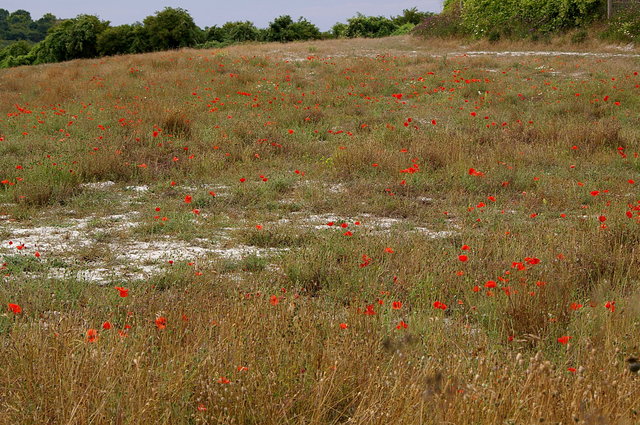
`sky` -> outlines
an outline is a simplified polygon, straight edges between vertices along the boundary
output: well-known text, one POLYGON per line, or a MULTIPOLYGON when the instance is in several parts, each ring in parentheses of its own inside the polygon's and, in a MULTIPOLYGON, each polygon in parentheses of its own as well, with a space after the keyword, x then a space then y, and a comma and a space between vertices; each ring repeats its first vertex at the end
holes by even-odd
POLYGON ((49 12, 60 18, 71 18, 81 14, 97 15, 100 19, 110 21, 112 25, 130 24, 136 22, 140 22, 146 17, 168 6, 186 9, 194 19, 197 25, 203 28, 215 25, 219 26, 229 21, 251 21, 259 28, 267 27, 270 21, 281 15, 289 15, 296 20, 301 15, 324 31, 328 30, 337 22, 344 22, 358 12, 374 16, 395 16, 401 14, 403 9, 417 8, 421 11, 441 12, 443 0, 318 0, 314 1, 286 0, 189 0, 185 1, 143 0, 112 0, 90 1, 66 0, 3 0, 0 7, 12 12, 21 9, 29 11, 34 20, 49 12))

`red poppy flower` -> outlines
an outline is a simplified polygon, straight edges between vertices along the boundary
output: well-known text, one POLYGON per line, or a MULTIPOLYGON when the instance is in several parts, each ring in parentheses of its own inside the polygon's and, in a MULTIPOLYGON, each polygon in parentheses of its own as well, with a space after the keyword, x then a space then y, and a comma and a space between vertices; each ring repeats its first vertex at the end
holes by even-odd
POLYGON ((166 318, 161 316, 161 317, 156 318, 155 321, 156 327, 161 330, 166 328, 167 320, 166 318))
POLYGON ((377 313, 374 311, 373 304, 370 304, 366 306, 366 309, 363 314, 368 315, 374 315, 377 313))
POLYGON ((447 309, 447 305, 439 301, 435 301, 433 304, 433 306, 435 309, 439 309, 443 310, 443 311, 447 309))
POLYGON ((400 321, 396 327, 398 329, 406 329, 408 328, 408 324, 403 321, 400 321))
POLYGON ((120 297, 127 297, 129 289, 122 287, 115 287, 119 292, 120 297))
POLYGON ((88 329, 86 333, 86 338, 87 342, 93 343, 97 341, 98 337, 98 333, 96 329, 88 329))
POLYGON ((22 309, 20 305, 11 303, 8 304, 8 309, 13 313, 17 315, 18 314, 22 313, 22 309))
POLYGON ((563 336, 558 338, 557 337, 557 342, 558 342, 564 345, 568 344, 569 340, 573 338, 572 336, 563 336))

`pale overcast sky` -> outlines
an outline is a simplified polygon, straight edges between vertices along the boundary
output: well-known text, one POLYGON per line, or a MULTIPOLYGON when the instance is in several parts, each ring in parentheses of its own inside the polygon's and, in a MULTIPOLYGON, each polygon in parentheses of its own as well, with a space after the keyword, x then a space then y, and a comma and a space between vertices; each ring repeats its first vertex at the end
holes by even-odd
POLYGON ((21 0, 2 0, 0 7, 12 11, 22 9, 29 11, 34 21, 49 11, 60 18, 70 18, 80 14, 98 15, 101 19, 110 21, 112 25, 117 25, 142 21, 146 16, 151 15, 167 6, 178 7, 188 10, 198 26, 203 27, 223 24, 228 21, 248 20, 262 28, 279 15, 291 15, 294 19, 303 16, 323 30, 327 30, 337 22, 344 22, 358 12, 368 15, 396 16, 404 9, 415 7, 422 11, 440 12, 442 8, 442 0, 328 0, 308 1, 286 0, 190 0, 184 1, 120 0, 84 1, 72 0, 21 0))

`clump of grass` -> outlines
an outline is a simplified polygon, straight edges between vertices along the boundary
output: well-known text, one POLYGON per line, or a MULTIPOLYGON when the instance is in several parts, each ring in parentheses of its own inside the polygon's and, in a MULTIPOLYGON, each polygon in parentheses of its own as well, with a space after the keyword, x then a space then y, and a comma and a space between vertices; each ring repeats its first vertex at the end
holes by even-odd
POLYGON ((46 266, 38 259, 34 257, 25 255, 5 255, 2 260, 4 269, 8 273, 12 274, 40 272, 46 269, 46 266))
POLYGON ((191 121, 187 117, 185 113, 175 112, 168 113, 163 121, 160 126, 164 132, 173 136, 174 137, 187 140, 192 137, 192 128, 191 121))

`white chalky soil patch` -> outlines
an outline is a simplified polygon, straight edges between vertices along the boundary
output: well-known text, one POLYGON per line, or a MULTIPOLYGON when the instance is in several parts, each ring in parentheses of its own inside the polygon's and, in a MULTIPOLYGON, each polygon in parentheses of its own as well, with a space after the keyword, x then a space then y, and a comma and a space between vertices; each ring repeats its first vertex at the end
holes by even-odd
MULTIPOLYGON (((196 238, 186 241, 172 236, 160 235, 137 238, 135 232, 131 231, 141 224, 141 214, 135 211, 126 213, 61 219, 54 225, 36 225, 11 221, 9 216, 0 216, 3 231, 0 235, 0 266, 6 256, 19 255, 34 258, 39 253, 39 260, 47 264, 46 277, 55 278, 70 277, 100 284, 148 278, 163 272, 170 262, 186 261, 203 262, 213 259, 239 260, 252 255, 263 257, 284 252, 288 248, 262 248, 240 244, 233 244, 231 236, 237 228, 219 227, 211 238, 196 238), (50 259, 60 260, 65 266, 51 265, 50 259)), ((375 216, 370 214, 348 217, 330 213, 310 215, 304 212, 293 212, 274 223, 303 230, 333 230, 382 234, 398 231, 419 233, 429 238, 447 238, 457 234, 452 230, 436 231, 420 224, 408 228, 405 219, 375 216), (346 229, 341 227, 341 223, 347 223, 346 229)), ((84 184, 85 189, 99 191, 112 191, 115 183, 110 181, 84 184)), ((210 185, 197 188, 187 188, 193 191, 204 189, 213 192, 217 197, 230 189, 224 185, 210 185)), ((136 197, 150 191, 149 186, 126 186, 123 191, 136 197)), ((339 193, 345 190, 344 184, 338 184, 326 186, 330 193, 339 193)), ((432 202, 433 198, 421 197, 418 201, 428 204, 432 202)), ((30 273, 30 277, 42 277, 42 273, 30 273)), ((65 211, 69 216, 74 211, 65 211)), ((206 218, 207 214, 200 216, 206 218)))
MULTIPOLYGON (((94 239, 97 234, 127 230, 139 225, 138 212, 127 214, 119 214, 103 217, 93 217, 66 220, 58 226, 40 226, 30 227, 8 222, 4 226, 4 231, 10 235, 0 240, 0 264, 6 255, 22 255, 34 258, 38 251, 41 261, 51 258, 63 259, 73 267, 72 277, 101 284, 129 279, 143 279, 159 273, 171 261, 192 261, 205 260, 212 257, 237 260, 250 255, 265 256, 283 251, 282 249, 259 248, 245 245, 238 245, 227 248, 208 239, 202 238, 186 241, 167 236, 158 236, 154 241, 144 241, 127 238, 101 244, 94 239), (106 248, 113 261, 108 264, 103 261, 82 261, 73 257, 74 251, 83 248, 89 248, 95 245, 100 245, 106 248)), ((69 277, 69 270, 62 268, 53 268, 48 271, 48 277, 56 278, 69 277)), ((230 232, 230 228, 223 228, 222 232, 230 232)), ((219 239, 225 239, 226 234, 222 234, 219 239)))

